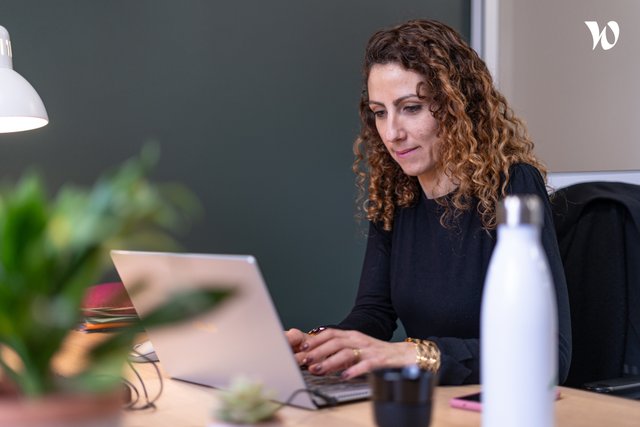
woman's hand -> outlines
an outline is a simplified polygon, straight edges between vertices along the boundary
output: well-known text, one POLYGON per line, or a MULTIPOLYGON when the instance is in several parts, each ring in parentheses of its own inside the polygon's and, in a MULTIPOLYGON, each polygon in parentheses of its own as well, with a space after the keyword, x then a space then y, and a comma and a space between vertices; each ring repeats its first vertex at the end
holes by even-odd
POLYGON ((285 332, 285 334, 294 353, 296 360, 299 365, 304 365, 303 361, 307 356, 306 351, 301 350, 307 339, 311 336, 298 329, 292 328, 285 332))
POLYGON ((415 344, 406 342, 391 343, 373 338, 357 331, 348 331, 329 328, 314 336, 308 335, 296 329, 289 330, 286 334, 295 353, 299 364, 306 365, 313 374, 320 375, 343 370, 342 376, 346 379, 352 378, 366 373, 376 368, 403 366, 417 362, 415 344))

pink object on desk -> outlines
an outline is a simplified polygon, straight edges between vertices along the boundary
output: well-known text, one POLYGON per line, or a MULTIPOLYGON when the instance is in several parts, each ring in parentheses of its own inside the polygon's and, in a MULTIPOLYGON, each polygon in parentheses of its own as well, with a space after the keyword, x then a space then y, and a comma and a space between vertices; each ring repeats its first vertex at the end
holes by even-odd
POLYGON ((122 314, 135 315, 136 312, 124 287, 121 282, 109 282, 90 286, 85 295, 82 306, 82 310, 101 309, 107 308, 112 309, 117 309, 122 314))

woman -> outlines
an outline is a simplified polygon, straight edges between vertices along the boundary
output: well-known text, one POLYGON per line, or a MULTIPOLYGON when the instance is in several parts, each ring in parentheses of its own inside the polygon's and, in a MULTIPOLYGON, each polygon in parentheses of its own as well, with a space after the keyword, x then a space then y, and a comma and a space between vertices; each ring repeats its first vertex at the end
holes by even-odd
POLYGON ((542 238, 556 287, 559 322, 559 381, 563 381, 568 373, 571 351, 570 324, 567 289, 555 235, 545 183, 546 171, 535 156, 524 126, 509 107, 504 97, 495 89, 485 64, 452 28, 434 21, 414 20, 390 29, 377 32, 369 39, 364 62, 364 88, 360 105, 361 131, 354 145, 356 171, 360 188, 369 187, 365 211, 370 224, 366 253, 355 306, 343 322, 319 333, 306 334, 294 328, 286 333, 299 361, 318 375, 341 370, 345 378, 352 378, 376 368, 417 363, 427 369, 438 370, 441 384, 479 383, 479 325, 483 284, 491 254, 496 242, 496 204, 507 194, 534 193, 543 198, 545 210, 542 238), (411 338, 404 342, 389 343, 399 318, 411 338))

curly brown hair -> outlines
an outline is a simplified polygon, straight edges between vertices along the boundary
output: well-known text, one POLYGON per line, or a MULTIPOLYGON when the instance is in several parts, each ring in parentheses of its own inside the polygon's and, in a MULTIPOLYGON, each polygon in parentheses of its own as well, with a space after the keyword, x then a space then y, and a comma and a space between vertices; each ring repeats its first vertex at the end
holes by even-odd
POLYGON ((516 163, 527 163, 537 168, 546 180, 546 169, 533 154, 534 145, 527 134, 523 121, 516 117, 503 95, 497 91, 485 63, 455 30, 440 22, 429 20, 413 20, 386 30, 377 31, 370 39, 366 49, 363 71, 364 82, 360 105, 361 130, 354 144, 355 159, 353 168, 360 193, 359 200, 367 199, 363 207, 368 220, 383 223, 384 229, 391 230, 396 207, 409 207, 417 201, 421 190, 417 177, 407 176, 389 154, 376 130, 374 113, 369 109, 367 86, 370 71, 373 65, 394 63, 423 75, 425 81, 416 88, 419 98, 429 98, 430 109, 439 126, 438 133, 440 141, 435 169, 457 184, 458 188, 449 196, 435 199, 445 209, 439 221, 444 226, 450 226, 461 213, 475 206, 487 231, 496 227, 496 203, 504 196, 509 179, 509 167, 516 163))

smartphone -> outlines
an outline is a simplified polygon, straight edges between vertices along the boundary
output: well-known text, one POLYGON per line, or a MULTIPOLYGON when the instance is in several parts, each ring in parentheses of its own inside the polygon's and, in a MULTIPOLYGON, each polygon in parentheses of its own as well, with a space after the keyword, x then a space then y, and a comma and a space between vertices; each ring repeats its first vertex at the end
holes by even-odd
POLYGON ((481 410, 481 392, 465 395, 452 398, 449 403, 451 407, 463 409, 480 412, 481 410))
POLYGON ((585 383, 584 386, 587 390, 603 393, 618 394, 623 394, 636 391, 640 391, 640 376, 630 376, 626 377, 622 377, 599 381, 585 383))
MULTIPOLYGON (((456 408, 480 412, 482 408, 481 397, 481 392, 476 392, 478 393, 474 393, 462 396, 455 397, 449 400, 450 406, 456 408)), ((560 391, 558 388, 556 391, 556 399, 560 398, 560 391)))

